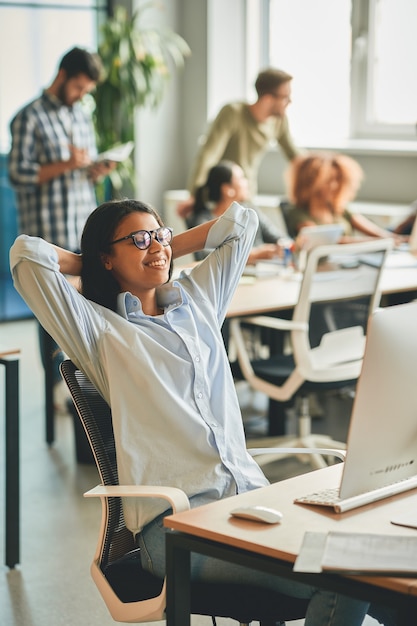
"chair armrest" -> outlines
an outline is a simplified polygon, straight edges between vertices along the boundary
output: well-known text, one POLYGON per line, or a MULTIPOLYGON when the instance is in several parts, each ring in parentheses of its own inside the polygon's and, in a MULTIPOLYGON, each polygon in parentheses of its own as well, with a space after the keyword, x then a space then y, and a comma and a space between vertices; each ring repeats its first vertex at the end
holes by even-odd
POLYGON ((306 454, 318 454, 326 456, 333 456, 344 462, 346 455, 346 451, 337 449, 315 448, 298 448, 272 447, 270 448, 248 448, 247 451, 253 456, 265 454, 289 454, 293 455, 306 454))
POLYGON ((278 330, 299 330, 306 331, 308 330, 308 326, 307 322, 299 322, 273 317, 268 316, 250 316, 237 319, 240 322, 261 326, 278 330))
POLYGON ((182 490, 173 487, 134 485, 98 485, 84 493, 84 497, 100 497, 102 511, 101 522, 97 544, 90 570, 93 579, 104 600, 113 619, 118 622, 141 623, 159 621, 163 620, 165 616, 166 600, 166 587, 165 578, 161 590, 154 596, 142 600, 122 602, 102 569, 102 557, 104 552, 109 512, 109 498, 115 497, 161 498, 168 501, 174 512, 181 512, 190 509, 188 497, 182 490))
POLYGON ((180 489, 174 487, 164 486, 125 485, 108 486, 98 485, 96 487, 84 493, 84 497, 99 497, 103 498, 114 497, 132 497, 159 498, 167 500, 171 505, 174 512, 180 512, 190 509, 189 499, 185 493, 180 489))

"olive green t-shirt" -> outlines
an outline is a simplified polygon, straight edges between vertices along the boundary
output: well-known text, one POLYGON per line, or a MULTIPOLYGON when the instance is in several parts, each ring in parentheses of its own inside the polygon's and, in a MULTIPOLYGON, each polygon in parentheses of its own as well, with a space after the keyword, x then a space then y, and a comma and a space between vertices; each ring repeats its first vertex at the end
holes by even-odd
POLYGON ((200 149, 188 188, 193 195, 198 187, 205 184, 209 170, 220 161, 226 159, 234 162, 241 166, 249 182, 250 197, 253 198, 257 191, 257 179, 260 162, 268 147, 277 142, 286 156, 290 160, 295 157, 298 152, 290 135, 287 117, 271 117, 262 123, 255 120, 247 103, 239 102, 225 105, 220 111, 210 127, 204 143, 200 149))

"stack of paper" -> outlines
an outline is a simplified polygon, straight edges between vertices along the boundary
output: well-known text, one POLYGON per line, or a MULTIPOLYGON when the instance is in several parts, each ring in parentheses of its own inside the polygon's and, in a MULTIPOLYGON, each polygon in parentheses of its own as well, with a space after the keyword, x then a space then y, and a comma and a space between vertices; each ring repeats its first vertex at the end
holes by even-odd
POLYGON ((311 573, 330 572, 356 574, 383 574, 412 576, 417 574, 417 536, 335 532, 323 533, 306 532, 300 553, 295 562, 294 571, 311 573))

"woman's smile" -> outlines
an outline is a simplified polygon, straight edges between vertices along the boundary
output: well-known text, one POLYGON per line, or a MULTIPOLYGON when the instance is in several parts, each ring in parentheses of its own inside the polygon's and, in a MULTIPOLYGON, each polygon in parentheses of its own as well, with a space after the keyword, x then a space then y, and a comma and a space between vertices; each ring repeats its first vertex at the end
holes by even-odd
POLYGON ((167 260, 168 259, 160 257, 162 258, 153 259, 147 262, 145 260, 144 264, 145 266, 158 269, 165 269, 167 265, 167 260))

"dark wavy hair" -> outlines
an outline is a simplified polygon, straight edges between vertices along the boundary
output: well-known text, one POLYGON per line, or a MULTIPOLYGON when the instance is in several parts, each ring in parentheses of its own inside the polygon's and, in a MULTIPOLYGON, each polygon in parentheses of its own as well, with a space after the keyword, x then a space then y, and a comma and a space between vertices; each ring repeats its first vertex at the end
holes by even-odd
POLYGON ((195 195, 194 213, 198 214, 203 211, 208 209, 208 202, 218 203, 221 198, 221 188, 223 184, 230 184, 233 176, 233 168, 236 164, 234 162, 227 160, 223 160, 210 169, 205 184, 198 188, 195 195))
MULTIPOLYGON (((115 311, 117 304, 117 298, 121 288, 111 272, 105 269, 102 260, 102 255, 110 253, 111 249, 110 243, 114 238, 114 234, 121 220, 129 214, 137 212, 148 213, 154 217, 160 226, 164 226, 162 219, 154 209, 149 205, 139 201, 128 199, 105 202, 97 207, 90 215, 85 224, 81 240, 82 265, 81 280, 82 293, 86 298, 115 311)), ((172 258, 169 273, 169 280, 172 274, 172 258)))

